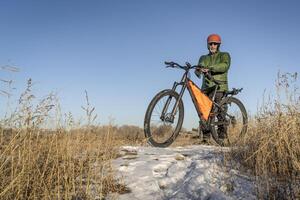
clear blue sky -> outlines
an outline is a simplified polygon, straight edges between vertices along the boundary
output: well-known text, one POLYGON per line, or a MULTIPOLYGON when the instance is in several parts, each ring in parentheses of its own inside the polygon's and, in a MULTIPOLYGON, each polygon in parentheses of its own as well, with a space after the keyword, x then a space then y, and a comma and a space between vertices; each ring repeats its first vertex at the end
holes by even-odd
MULTIPOLYGON (((163 1, 129 0, 125 1, 117 0, 39 0, 1 0, 0 5, 0 66, 9 64, 17 66, 22 70, 14 75, 1 71, 1 78, 11 78, 15 80, 14 98, 17 99, 23 89, 28 78, 32 78, 35 83, 34 90, 36 96, 41 97, 52 91, 58 92, 64 112, 70 111, 77 116, 84 114, 79 106, 84 105, 84 90, 88 91, 91 103, 96 107, 100 124, 106 124, 110 116, 114 118, 116 124, 131 124, 142 126, 145 111, 152 97, 160 90, 171 87, 174 80, 178 81, 183 73, 178 70, 165 69, 163 63, 166 59, 182 63, 186 61, 196 64, 200 56, 207 53, 206 38, 211 32, 222 35, 223 43, 220 50, 231 53, 232 62, 229 74, 229 87, 244 87, 243 93, 239 95, 250 112, 254 113, 265 89, 272 91, 278 70, 285 72, 299 72, 300 16, 299 10, 300 6, 299 1, 237 1, 191 1, 167 0, 163 1)), ((185 119, 184 126, 188 128, 197 126, 197 116, 187 92, 184 99, 185 107, 185 119)), ((0 96, 1 111, 5 110, 5 98, 0 96)), ((193 77, 197 84, 201 81, 193 77)), ((1 82, 1 89, 5 87, 1 82)))

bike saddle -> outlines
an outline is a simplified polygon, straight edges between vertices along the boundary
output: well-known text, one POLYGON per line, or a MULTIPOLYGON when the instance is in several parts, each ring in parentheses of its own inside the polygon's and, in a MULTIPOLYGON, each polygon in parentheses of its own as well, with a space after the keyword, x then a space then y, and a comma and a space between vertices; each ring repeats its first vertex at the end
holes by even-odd
POLYGON ((244 88, 236 89, 238 88, 234 88, 230 91, 228 91, 224 94, 229 95, 236 95, 242 91, 243 89, 244 88))

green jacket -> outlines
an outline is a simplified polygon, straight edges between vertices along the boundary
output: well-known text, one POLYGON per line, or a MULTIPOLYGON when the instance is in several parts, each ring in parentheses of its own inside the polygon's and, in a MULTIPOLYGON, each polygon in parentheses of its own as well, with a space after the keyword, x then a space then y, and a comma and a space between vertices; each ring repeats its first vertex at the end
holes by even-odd
MULTIPOLYGON (((200 57, 198 65, 209 69, 213 78, 218 81, 221 81, 222 83, 219 88, 218 91, 228 91, 228 80, 227 76, 231 61, 230 54, 226 52, 217 52, 216 54, 212 54, 204 55, 200 57)), ((203 78, 202 89, 202 90, 206 90, 216 85, 214 83, 207 78, 203 78)), ((200 74, 196 72, 195 72, 198 78, 200 74)))

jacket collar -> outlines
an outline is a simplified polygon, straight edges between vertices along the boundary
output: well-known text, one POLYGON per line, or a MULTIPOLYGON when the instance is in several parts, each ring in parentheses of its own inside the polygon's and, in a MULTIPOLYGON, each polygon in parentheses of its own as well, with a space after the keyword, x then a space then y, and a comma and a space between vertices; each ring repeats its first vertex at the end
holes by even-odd
POLYGON ((221 52, 219 51, 218 51, 214 54, 213 55, 210 51, 208 55, 211 56, 216 56, 221 52))

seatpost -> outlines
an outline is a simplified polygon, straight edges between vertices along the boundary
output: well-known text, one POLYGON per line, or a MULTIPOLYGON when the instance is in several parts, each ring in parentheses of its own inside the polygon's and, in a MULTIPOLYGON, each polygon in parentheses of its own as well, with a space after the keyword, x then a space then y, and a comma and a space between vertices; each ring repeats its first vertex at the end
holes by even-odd
POLYGON ((214 103, 216 93, 217 91, 218 86, 215 86, 214 94, 213 95, 212 100, 214 103))

